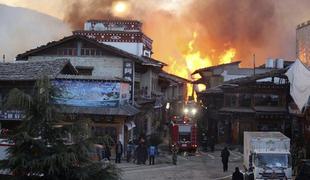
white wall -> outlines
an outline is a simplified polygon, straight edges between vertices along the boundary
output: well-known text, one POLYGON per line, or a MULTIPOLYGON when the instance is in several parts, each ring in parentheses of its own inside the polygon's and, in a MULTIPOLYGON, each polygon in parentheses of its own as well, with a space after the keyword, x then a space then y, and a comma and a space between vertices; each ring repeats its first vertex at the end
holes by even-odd
POLYGON ((118 48, 125 51, 138 56, 142 56, 143 52, 143 43, 124 42, 102 42, 102 43, 113 46, 114 47, 118 48))
POLYGON ((65 59, 69 59, 73 66, 90 66, 94 67, 92 76, 116 77, 123 77, 123 61, 126 60, 128 61, 129 59, 122 58, 118 57, 108 56, 96 57, 84 56, 86 57, 80 56, 31 56, 30 58, 29 56, 29 61, 41 61, 50 60, 65 59))

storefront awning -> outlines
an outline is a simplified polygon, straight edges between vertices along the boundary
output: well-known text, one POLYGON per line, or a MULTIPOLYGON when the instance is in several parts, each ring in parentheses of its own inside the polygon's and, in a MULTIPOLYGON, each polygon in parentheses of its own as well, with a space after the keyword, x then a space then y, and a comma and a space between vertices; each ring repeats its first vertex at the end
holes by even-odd
POLYGON ((99 115, 110 115, 129 116, 133 116, 140 112, 138 109, 133 106, 129 105, 122 105, 116 108, 95 107, 91 107, 73 106, 62 106, 60 107, 60 111, 61 113, 70 114, 80 114, 99 115))
POLYGON ((130 130, 136 127, 135 123, 132 121, 125 123, 125 127, 126 125, 129 131, 130 130))

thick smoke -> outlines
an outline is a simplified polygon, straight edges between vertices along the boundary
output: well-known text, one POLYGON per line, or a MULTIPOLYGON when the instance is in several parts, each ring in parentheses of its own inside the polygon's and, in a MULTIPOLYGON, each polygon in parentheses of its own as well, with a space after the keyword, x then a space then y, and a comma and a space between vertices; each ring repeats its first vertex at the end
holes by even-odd
POLYGON ((28 50, 47 43, 47 42, 59 39, 66 35, 70 34, 70 27, 59 20, 50 16, 33 11, 28 9, 11 7, 0 4, 0 20, 1 24, 0 29, 0 47, 1 63, 2 61, 2 55, 5 54, 6 58, 6 62, 12 62, 18 53, 22 53, 28 50))
MULTIPOLYGON (((182 62, 182 55, 188 51, 187 43, 193 38, 193 31, 197 32, 198 35, 194 45, 195 49, 201 51, 203 57, 207 55, 212 58, 213 64, 217 63, 219 54, 231 47, 236 48, 237 52, 236 59, 243 60, 243 64, 249 66, 252 62, 252 56, 255 52, 257 59, 257 64, 263 63, 267 57, 278 58, 295 59, 295 33, 296 25, 310 19, 310 11, 308 11, 310 4, 310 0, 298 0, 298 2, 290 0, 239 0, 237 1, 229 0, 124 0, 130 4, 129 11, 126 16, 121 18, 141 20, 144 24, 144 32, 154 40, 153 47, 154 57, 164 60, 171 65, 170 59, 180 59, 182 62)), ((121 17, 114 17, 111 7, 117 0, 55 0, 45 4, 46 6, 55 7, 55 13, 48 12, 53 15, 59 14, 58 18, 63 18, 65 22, 69 23, 72 29, 82 29, 85 21, 89 19, 118 19, 121 17)), ((45 33, 43 28, 39 31, 33 31, 37 34, 45 33)), ((63 37, 66 33, 58 32, 57 37, 63 37)), ((38 42, 34 42, 33 46, 38 44, 38 42)), ((50 28, 58 26, 46 26, 50 28)), ((38 9, 38 11, 44 11, 43 9, 38 9)), ((37 38, 43 41, 44 38, 37 38)), ((34 0, 28 0, 33 3, 34 0)), ((49 2, 46 0, 41 2, 49 2)))
MULTIPOLYGON (((218 56, 230 47, 236 48, 237 52, 236 59, 243 60, 243 64, 249 66, 252 62, 252 56, 255 52, 258 63, 263 63, 267 57, 276 57, 289 59, 294 58, 294 33, 296 25, 304 20, 296 15, 299 10, 305 10, 310 4, 306 1, 299 1, 299 3, 293 3, 289 0, 283 0, 279 1, 271 0, 240 0, 236 1, 228 0, 187 0, 184 6, 173 9, 169 9, 169 5, 176 6, 186 1, 173 1, 174 4, 164 0, 156 1, 128 0, 131 6, 131 13, 125 18, 141 20, 144 24, 144 32, 154 40, 154 56, 168 61, 169 57, 178 58, 186 51, 186 44, 191 40, 193 31, 196 31, 198 35, 195 46, 199 50, 205 55, 210 55, 213 59, 215 65, 218 61, 218 56)), ((84 20, 93 19, 114 19, 120 17, 114 17, 111 12, 111 7, 115 0, 75 0, 68 4, 65 19, 74 28, 82 29, 84 20)), ((308 12, 303 15, 310 15, 308 12)))
POLYGON ((72 1, 68 1, 66 12, 64 19, 65 21, 70 23, 70 24, 74 29, 83 27, 83 23, 87 20, 92 19, 111 19, 111 18, 115 19, 119 19, 120 18, 113 17, 113 13, 112 13, 111 9, 113 2, 117 2, 114 0, 87 0, 89 1, 81 0, 70 0, 72 1))

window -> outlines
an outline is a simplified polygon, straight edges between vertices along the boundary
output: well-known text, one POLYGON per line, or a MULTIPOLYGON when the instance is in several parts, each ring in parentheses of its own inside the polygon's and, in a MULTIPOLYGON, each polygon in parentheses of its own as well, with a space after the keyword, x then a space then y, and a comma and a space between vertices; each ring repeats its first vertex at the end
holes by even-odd
POLYGON ((81 75, 92 75, 93 67, 88 67, 84 66, 86 67, 82 66, 77 66, 76 68, 78 71, 80 76, 81 75))
POLYGON ((95 56, 95 55, 96 50, 95 49, 91 49, 90 51, 90 55, 95 56))
POLYGON ((85 54, 86 56, 90 55, 90 50, 89 49, 85 49, 85 54))
POLYGON ((143 55, 147 57, 151 57, 150 51, 144 50, 144 54, 143 55))
POLYGON ((61 48, 57 50, 57 55, 64 56, 68 56, 77 55, 77 51, 76 48, 61 48))
POLYGON ((68 55, 73 55, 73 50, 72 49, 68 49, 68 55))
POLYGON ((236 107, 237 105, 237 96, 235 95, 225 95, 225 106, 228 107, 236 107))
POLYGON ((81 48, 81 55, 84 56, 102 56, 102 51, 99 50, 94 48, 81 48))
POLYGON ((239 106, 242 107, 250 107, 251 105, 251 95, 249 94, 243 94, 239 95, 239 106))
POLYGON ((258 106, 278 106, 280 103, 280 99, 279 95, 262 94, 256 94, 255 97, 255 105, 258 106))
MULTIPOLYGON (((117 131, 115 127, 94 127, 93 130, 93 134, 97 137, 104 137, 108 135, 109 136, 113 139, 114 142, 118 142, 117 141, 117 131)), ((109 142, 112 143, 113 143, 113 142, 109 142)))
POLYGON ((101 52, 98 48, 96 51, 96 56, 101 56, 102 53, 101 52))
POLYGON ((85 55, 85 49, 81 49, 81 56, 85 55))

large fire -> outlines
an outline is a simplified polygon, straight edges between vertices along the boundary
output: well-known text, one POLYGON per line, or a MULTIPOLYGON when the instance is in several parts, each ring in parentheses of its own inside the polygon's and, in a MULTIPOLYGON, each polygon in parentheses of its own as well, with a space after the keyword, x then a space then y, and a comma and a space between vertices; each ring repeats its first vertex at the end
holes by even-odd
MULTIPOLYGON (((183 54, 182 59, 174 59, 170 56, 169 60, 171 63, 166 69, 168 72, 184 78, 192 80, 196 80, 201 77, 197 74, 194 76, 191 75, 195 70, 211 66, 217 64, 222 64, 229 63, 232 61, 236 54, 236 49, 234 48, 229 48, 216 56, 215 55, 216 59, 215 60, 213 55, 212 57, 208 55, 203 56, 201 51, 194 48, 194 45, 197 38, 197 32, 194 32, 193 35, 192 40, 188 42, 187 47, 187 52, 183 54)), ((191 84, 187 84, 187 92, 188 96, 192 96, 193 94, 193 89, 191 84)), ((200 91, 204 89, 205 89, 205 85, 199 84, 198 86, 198 90, 200 91)))

